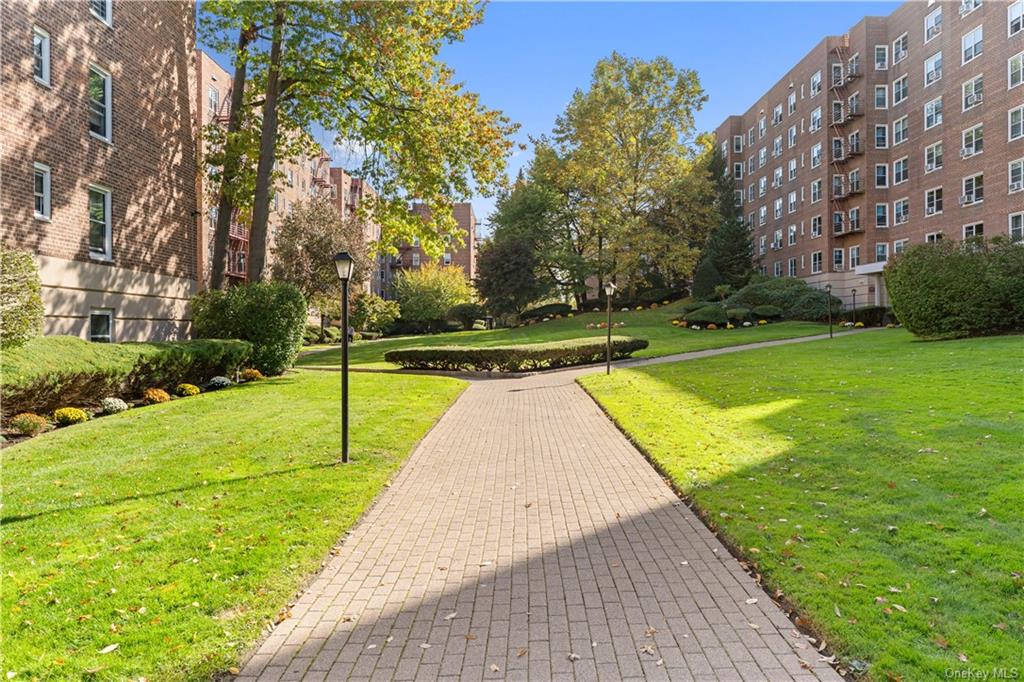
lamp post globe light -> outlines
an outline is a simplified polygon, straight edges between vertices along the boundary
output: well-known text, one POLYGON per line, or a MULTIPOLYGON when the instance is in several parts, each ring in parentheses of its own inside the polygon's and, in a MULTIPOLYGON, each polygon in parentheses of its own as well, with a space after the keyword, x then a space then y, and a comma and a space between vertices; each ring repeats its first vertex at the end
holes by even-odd
POLYGON ((606 294, 607 304, 607 324, 606 357, 606 374, 610 374, 611 361, 612 353, 611 348, 612 326, 612 300, 616 286, 610 281, 605 284, 604 289, 606 294))
POLYGON ((851 289, 852 299, 852 315, 854 327, 856 324, 856 295, 857 291, 856 288, 851 289))
POLYGON ((348 353, 349 335, 348 330, 349 294, 348 287, 355 263, 349 253, 345 252, 335 254, 334 261, 339 279, 342 285, 341 325, 342 329, 341 402, 342 463, 348 463, 349 459, 348 428, 348 353))
POLYGON ((833 338, 833 322, 831 304, 831 295, 832 285, 829 283, 825 285, 825 289, 827 296, 828 319, 829 325, 829 333, 830 339, 833 338))

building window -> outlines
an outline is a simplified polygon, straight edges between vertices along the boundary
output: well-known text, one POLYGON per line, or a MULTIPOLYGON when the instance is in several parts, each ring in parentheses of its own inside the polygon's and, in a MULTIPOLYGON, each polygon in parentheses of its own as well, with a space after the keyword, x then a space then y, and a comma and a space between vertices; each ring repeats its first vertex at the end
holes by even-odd
POLYGON ((792 148, 795 146, 797 137, 797 130, 795 124, 789 128, 788 133, 788 148, 792 148))
POLYGON ((888 187, 888 164, 875 164, 875 188, 884 188, 888 187))
POLYGON ((810 132, 816 132, 821 129, 822 123, 822 114, 821 107, 817 107, 811 112, 810 119, 810 132))
POLYGON ((773 264, 773 273, 774 277, 778 278, 782 276, 782 263, 779 261, 775 261, 773 264))
POLYGON ((758 156, 758 168, 762 167, 766 164, 767 158, 767 149, 763 147, 759 149, 758 156))
POLYGON ((1019 139, 1024 138, 1024 104, 1008 112, 1008 140, 1013 141, 1019 139))
POLYGON ((943 191, 941 187, 937 187, 926 191, 925 196, 925 217, 941 214, 943 209, 943 191))
POLYGON ((733 163, 733 175, 734 179, 738 180, 742 180, 743 176, 743 162, 733 163))
POLYGON ((788 163, 788 180, 792 181, 796 178, 797 174, 797 166, 796 159, 791 159, 788 163))
POLYGON ((856 231, 860 229, 859 216, 859 208, 853 208, 848 211, 848 217, 850 229, 852 231, 856 231))
POLYGON ((99 343, 111 343, 113 339, 113 311, 109 310, 100 310, 94 309, 90 311, 89 322, 89 338, 90 342, 99 343))
POLYGON ((983 237, 984 233, 984 228, 983 223, 974 223, 963 226, 963 239, 965 240, 975 238, 983 237))
POLYGON ((898 240, 893 242, 893 250, 894 254, 899 254, 903 252, 909 242, 909 239, 904 239, 898 240))
POLYGON ((742 153, 743 147, 743 139, 742 135, 733 135, 733 151, 736 153, 742 153))
POLYGON ((907 52, 909 44, 908 34, 904 33, 892 43, 892 64, 894 65, 899 63, 907 57, 907 52))
POLYGON ((832 63, 830 68, 831 72, 831 83, 833 87, 838 87, 843 85, 844 81, 843 63, 832 63))
POLYGON ((924 67, 925 77, 925 88, 942 79, 942 55, 941 51, 926 59, 924 67))
POLYGON ((742 207, 743 201, 743 190, 734 190, 734 207, 742 207))
POLYGON ((875 262, 887 262, 888 258, 888 243, 883 242, 881 243, 876 243, 875 262))
POLYGON ((875 127, 875 149, 884 149, 888 147, 888 126, 884 124, 877 124, 875 127))
POLYGON ((412 252, 411 257, 412 267, 420 267, 420 254, 417 252, 412 252))
POLYGON ((897 185, 907 181, 909 177, 908 168, 908 157, 904 157, 893 162, 893 173, 892 184, 897 185))
POLYGON ((816 274, 821 273, 822 269, 822 251, 816 251, 811 253, 811 263, 812 261, 811 270, 812 274, 816 274))
POLYGON ((767 178, 763 176, 758 180, 758 195, 763 197, 766 193, 767 185, 767 178))
POLYGON ((817 143, 811 147, 811 168, 816 168, 820 166, 822 162, 822 143, 817 143))
POLYGON ((764 137, 766 133, 766 118, 762 115, 758 120, 758 138, 760 139, 764 137))
POLYGON ((773 157, 777 157, 781 156, 783 147, 782 146, 782 136, 776 136, 773 141, 773 151, 772 153, 773 157))
POLYGON ((792 115, 796 110, 797 97, 795 92, 791 92, 788 96, 787 101, 787 108, 788 114, 792 115))
POLYGON ((904 116, 893 122, 893 147, 907 141, 909 132, 908 116, 904 116))
POLYGON ((796 212, 797 208, 797 195, 795 191, 791 191, 788 196, 788 212, 792 213, 796 212))
POLYGON ((925 129, 927 130, 941 124, 943 120, 943 111, 942 100, 941 96, 925 104, 924 108, 925 120, 925 129))
POLYGON ((886 228, 889 226, 888 221, 888 204, 876 204, 875 219, 875 226, 878 228, 886 228))
POLYGON ((95 16, 108 25, 112 25, 112 0, 89 0, 90 11, 95 16))
POLYGON ((89 131, 94 135, 108 142, 111 140, 111 87, 112 83, 110 74, 94 65, 90 65, 88 81, 89 113, 89 131))
POLYGON ((1008 61, 1008 89, 1011 89, 1024 83, 1024 51, 1011 57, 1008 61))
POLYGON ((925 18, 925 43, 929 42, 940 34, 942 29, 942 8, 940 7, 927 14, 925 18))
POLYGON ((925 242, 931 244, 937 243, 942 241, 943 237, 943 232, 933 232, 925 235, 925 242))
POLYGON ((943 142, 937 142, 925 148, 925 174, 943 168, 943 142))
POLYGON ((851 269, 856 267, 860 265, 860 246, 853 246, 849 248, 849 266, 851 269))
POLYGON ((821 223, 822 219, 821 216, 814 216, 811 220, 811 225, 810 229, 812 238, 821 237, 821 223))
POLYGON ((892 88, 892 98, 893 106, 896 106, 906 100, 908 96, 908 76, 905 75, 893 81, 892 88))
POLYGON ((978 174, 966 177, 962 180, 963 193, 960 199, 961 205, 971 205, 982 202, 984 198, 983 173, 978 174))
POLYGON ((780 197, 774 200, 773 207, 773 218, 777 219, 781 218, 783 213, 783 201, 780 197))
POLYGON ((962 64, 966 64, 982 54, 983 52, 983 26, 979 26, 962 36, 962 64))
POLYGON ((781 104, 777 104, 773 109, 772 116, 772 124, 775 125, 781 123, 783 115, 783 109, 781 104))
POLYGON ((788 246, 795 246, 797 239, 797 229, 796 225, 789 225, 788 228, 788 246))
POLYGON ((884 45, 876 45, 874 48, 874 66, 875 70, 888 70, 888 46, 884 45))
POLYGON ((821 200, 822 196, 822 181, 820 179, 812 181, 811 186, 811 204, 816 203, 821 200))
POLYGON ((797 263, 796 258, 788 258, 788 277, 797 277, 797 263))
POLYGON ((34 163, 34 180, 33 184, 34 204, 34 217, 43 220, 49 220, 51 217, 51 172, 49 167, 40 163, 34 163))
POLYGON ((888 88, 884 85, 876 85, 874 92, 874 108, 882 110, 887 109, 888 88))
POLYGON ((983 76, 980 75, 962 84, 962 98, 963 112, 983 103, 983 76))
POLYGON ((111 200, 111 194, 109 190, 91 185, 88 189, 89 241, 89 248, 90 256, 106 259, 112 258, 111 200))
POLYGON ((1010 240, 1013 242, 1017 242, 1024 241, 1024 211, 1009 215, 1008 223, 1010 240))
POLYGON ((812 74, 810 81, 810 96, 813 97, 820 93, 822 88, 822 75, 820 70, 812 74))
POLYGON ((833 271, 840 272, 843 270, 844 260, 844 250, 841 248, 833 248, 833 271))
POLYGON ((843 102, 837 100, 832 102, 832 106, 831 119, 833 124, 838 124, 842 123, 844 119, 843 102))
POLYGON ((1008 35, 1011 37, 1021 32, 1024 28, 1024 0, 1016 0, 1008 6, 1008 35))
POLYGON ((1024 191, 1024 157, 1010 162, 1008 168, 1008 190, 1010 194, 1024 191))
POLYGON ((48 33, 40 28, 36 27, 33 32, 33 75, 36 81, 47 86, 51 86, 50 71, 50 38, 48 33))
POLYGON ((766 236, 761 234, 759 241, 759 254, 764 255, 766 252, 766 236))
POLYGON ((449 252, 445 252, 443 255, 443 266, 450 266, 452 263, 452 254, 449 252))
POLYGON ((984 147, 983 142, 983 124, 979 124, 962 132, 962 139, 961 158, 968 158, 973 156, 982 152, 984 147))
POLYGON ((212 86, 208 88, 208 100, 207 104, 209 112, 209 116, 211 120, 217 116, 220 108, 220 94, 218 89, 212 86))
POLYGON ((861 191, 860 176, 860 169, 855 169, 849 173, 849 187, 851 192, 861 191))
POLYGON ((893 224, 898 225, 907 223, 909 218, 909 199, 904 198, 894 201, 893 206, 893 224))

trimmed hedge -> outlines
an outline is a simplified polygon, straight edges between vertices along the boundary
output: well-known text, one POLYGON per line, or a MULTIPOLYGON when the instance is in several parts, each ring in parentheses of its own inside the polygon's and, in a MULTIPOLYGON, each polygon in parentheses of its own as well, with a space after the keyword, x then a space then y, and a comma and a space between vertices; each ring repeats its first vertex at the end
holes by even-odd
POLYGON ((552 317, 559 315, 565 316, 574 311, 571 305, 564 303, 553 303, 540 306, 526 311, 520 314, 520 320, 538 319, 549 316, 552 317))
POLYGON ((708 305, 687 314, 685 319, 689 323, 700 323, 722 325, 727 324, 728 318, 726 310, 722 307, 718 305, 708 305))
POLYGON ((765 304, 756 306, 752 309, 753 315, 759 319, 776 319, 782 317, 784 311, 778 306, 765 304))
POLYGON ((928 338, 950 338, 1024 331, 1024 246, 1012 243, 1004 237, 997 237, 988 242, 975 240, 965 243, 950 241, 912 246, 896 256, 884 270, 885 281, 895 314, 903 325, 916 335, 928 338))
MULTIPOLYGON (((487 347, 444 346, 411 348, 387 351, 384 355, 385 361, 397 364, 405 368, 455 371, 464 370, 509 372, 538 370, 589 364, 603 361, 606 356, 606 339, 602 337, 588 337, 555 342, 487 347)), ((646 348, 648 344, 647 340, 628 337, 612 336, 612 350, 613 360, 628 357, 634 352, 646 348)))
POLYGON ((114 395, 130 399, 140 397, 144 389, 154 386, 172 387, 184 382, 200 384, 216 374, 233 374, 251 355, 251 344, 235 340, 199 340, 175 342, 97 344, 76 337, 54 336, 31 339, 25 346, 4 352, 4 378, 1 395, 4 416, 24 412, 47 413, 65 405, 99 406, 103 398, 114 395))
POLYGON ((746 308, 740 307, 738 308, 731 308, 726 311, 728 319, 740 322, 746 321, 750 319, 750 310, 746 308))
MULTIPOLYGON (((827 319, 830 304, 835 318, 841 313, 842 303, 839 299, 811 286, 804 281, 796 278, 780 277, 756 282, 749 284, 727 298, 726 303, 727 308, 750 308, 754 315, 758 316, 757 310, 758 306, 771 306, 780 310, 780 314, 775 317, 816 322, 827 319)), ((771 316, 763 314, 759 317, 766 318, 771 316)))
POLYGON ((688 313, 710 306, 717 305, 717 303, 708 301, 695 301, 689 303, 683 304, 680 308, 683 313, 688 313))

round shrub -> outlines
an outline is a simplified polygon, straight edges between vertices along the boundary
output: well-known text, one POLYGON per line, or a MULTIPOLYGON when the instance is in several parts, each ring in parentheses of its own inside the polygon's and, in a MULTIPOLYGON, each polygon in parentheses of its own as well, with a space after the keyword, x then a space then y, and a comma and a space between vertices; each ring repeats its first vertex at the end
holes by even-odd
POLYGON ((14 416, 9 423, 9 427, 15 432, 21 435, 30 436, 34 436, 40 433, 46 429, 48 425, 47 420, 42 416, 32 413, 21 413, 14 416))
POLYGON ((0 348, 13 348, 22 345, 30 339, 39 336, 42 332, 44 310, 41 294, 41 284, 35 259, 30 252, 12 251, 0 248, 0 300, 4 301, 0 309, 0 348))
POLYGON ((181 397, 189 397, 197 395, 201 392, 199 387, 188 383, 181 383, 175 389, 175 394, 181 397))
POLYGON ((313 325, 306 325, 303 332, 303 337, 302 341, 303 345, 312 345, 318 343, 321 337, 321 330, 319 326, 313 325))
POLYGON ((572 310, 571 305, 563 303, 553 303, 540 306, 523 312, 519 315, 521 320, 537 319, 558 314, 565 315, 569 314, 572 310))
POLYGON ((800 279, 781 277, 751 283, 730 296, 726 301, 727 308, 747 308, 756 311, 759 306, 773 306, 781 311, 780 317, 797 320, 818 321, 827 318, 829 304, 833 309, 833 314, 838 314, 841 308, 841 302, 820 289, 816 289, 800 279))
POLYGON ((691 323, 713 323, 717 325, 725 325, 728 321, 726 310, 720 306, 716 305, 709 305, 687 314, 687 321, 691 323))
POLYGON ((363 332, 367 331, 381 333, 390 327, 400 316, 400 307, 397 301, 386 300, 372 293, 365 293, 356 297, 352 303, 350 321, 354 328, 363 332))
POLYGON ((89 414, 83 410, 73 407, 64 407, 54 411, 53 416, 54 422, 59 426, 67 426, 82 423, 89 420, 89 414))
POLYGON ((242 381, 246 382, 262 380, 266 377, 262 374, 257 368, 247 368, 242 370, 240 377, 242 381))
POLYGON ((838 316, 842 310, 842 303, 838 298, 829 296, 826 292, 811 289, 796 297, 789 307, 785 312, 785 316, 791 319, 818 322, 827 320, 829 311, 829 304, 831 303, 833 316, 838 316))
POLYGON ((752 312, 756 317, 764 319, 776 319, 782 317, 783 311, 780 307, 772 305, 758 305, 753 308, 752 312))
POLYGON ((741 322, 747 320, 750 316, 750 310, 746 308, 741 307, 739 308, 733 308, 727 309, 726 313, 729 320, 733 320, 741 322))
POLYGON ((215 376, 204 386, 208 390, 218 390, 229 387, 232 382, 227 377, 221 376, 215 376))
POLYGON ((142 395, 142 400, 144 404, 149 405, 167 402, 170 400, 170 395, 162 389, 158 388, 146 388, 142 395))
POLYGON ((717 330, 718 326, 713 323, 711 323, 707 325, 706 329, 709 330, 717 330))
POLYGON ((451 320, 457 321, 461 324, 463 329, 468 330, 472 329, 476 320, 484 318, 486 314, 484 307, 476 303, 470 302, 455 305, 448 310, 447 317, 451 320))
POLYGON ((114 397, 108 397, 101 401, 102 412, 107 415, 120 413, 129 410, 129 405, 124 400, 114 397))
POLYGON ((339 343, 342 337, 342 333, 340 327, 330 326, 326 326, 324 329, 324 338, 329 343, 339 343))

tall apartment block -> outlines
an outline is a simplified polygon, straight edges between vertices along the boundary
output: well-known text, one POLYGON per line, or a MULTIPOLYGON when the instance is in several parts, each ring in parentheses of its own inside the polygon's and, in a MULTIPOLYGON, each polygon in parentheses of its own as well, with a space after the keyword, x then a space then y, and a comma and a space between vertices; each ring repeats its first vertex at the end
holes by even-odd
MULTIPOLYGON (((477 221, 470 202, 460 202, 453 205, 453 215, 459 227, 458 238, 462 243, 453 243, 451 247, 442 254, 441 265, 446 266, 454 265, 461 267, 467 279, 472 282, 476 277, 477 235, 477 221)), ((397 269, 414 270, 433 260, 423 252, 418 241, 411 243, 404 243, 398 247, 399 254, 393 258, 393 267, 397 269)), ((425 204, 414 203, 411 208, 413 212, 429 220, 430 212, 425 204)))
POLYGON ((40 267, 47 334, 69 334, 99 341, 180 338, 188 333, 188 301, 196 288, 196 137, 191 104, 196 9, 192 1, 142 2, 25 0, 0 3, 2 65, 0 75, 3 98, 0 172, 0 218, 4 246, 34 252, 40 267))
MULTIPOLYGON (((331 198, 343 220, 348 221, 358 219, 358 209, 363 202, 371 200, 376 196, 376 192, 366 180, 358 178, 341 168, 330 168, 331 198)), ((389 289, 392 275, 389 256, 380 254, 374 257, 372 270, 364 285, 364 291, 384 297, 389 289)), ((382 235, 381 226, 371 219, 362 219, 361 224, 364 243, 370 245, 379 243, 382 235)))
POLYGON ((763 274, 799 277, 821 287, 830 282, 834 293, 850 305, 856 289, 857 305, 888 303, 881 272, 889 259, 911 244, 1002 235, 1024 240, 1024 1, 968 0, 949 2, 906 2, 886 17, 866 17, 841 36, 828 36, 743 114, 729 117, 716 129, 717 138, 736 182, 736 202, 753 234, 763 274))

